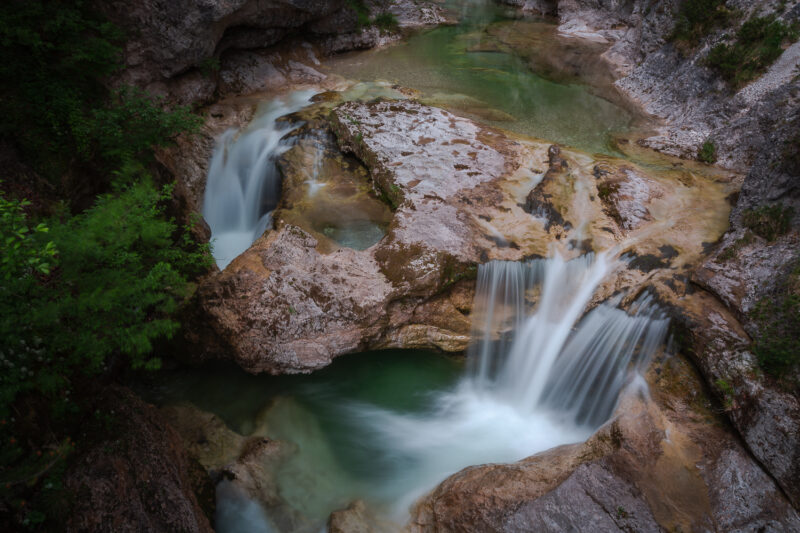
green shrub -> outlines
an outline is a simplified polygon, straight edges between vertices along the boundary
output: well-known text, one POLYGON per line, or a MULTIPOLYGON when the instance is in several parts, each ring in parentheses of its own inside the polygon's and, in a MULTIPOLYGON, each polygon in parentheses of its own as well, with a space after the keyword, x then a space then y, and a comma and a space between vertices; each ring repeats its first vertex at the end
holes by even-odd
POLYGON ((389 12, 385 12, 376 16, 373 23, 380 28, 387 31, 396 31, 399 27, 399 22, 394 14, 389 12))
POLYGON ((703 162, 710 164, 715 163, 717 159, 716 148, 715 144, 711 140, 706 140, 698 151, 698 159, 703 162))
POLYGON ((764 206, 754 209, 748 209, 743 212, 742 219, 743 225, 751 230, 756 234, 769 241, 773 241, 778 237, 787 233, 790 229, 794 212, 793 208, 779 204, 770 206, 764 206))
POLYGON ((680 45, 694 47, 713 29, 724 25, 730 20, 733 14, 725 6, 725 0, 685 0, 681 5, 677 14, 675 27, 671 38, 680 45))
POLYGON ((75 139, 78 144, 79 153, 87 160, 95 158, 102 160, 108 169, 118 169, 134 162, 147 161, 152 153, 153 147, 169 145, 179 133, 197 131, 202 123, 202 118, 192 113, 188 108, 182 107, 169 111, 164 111, 161 99, 152 97, 140 89, 128 87, 115 91, 106 106, 92 110, 87 119, 75 128, 75 139))
POLYGON ((753 17, 743 24, 737 33, 735 42, 731 44, 719 44, 712 49, 706 61, 709 66, 721 74, 723 78, 735 87, 739 87, 760 76, 775 61, 782 55, 784 43, 796 40, 798 35, 796 30, 772 16, 766 17, 753 17))
POLYGON ((163 102, 131 87, 109 94, 105 80, 120 69, 122 32, 101 18, 91 3, 81 0, 8 0, 0 5, 0 135, 14 142, 35 170, 55 183, 76 160, 91 164, 103 172, 114 170, 124 163, 123 159, 140 156, 152 146, 169 142, 178 132, 196 127, 198 121, 185 108, 170 112, 162 109, 163 102))
POLYGON ((369 11, 365 4, 364 5, 364 0, 347 0, 347 4, 350 8, 356 15, 357 19, 357 23, 359 27, 364 27, 370 25, 369 11))
POLYGON ((128 359, 134 368, 157 368, 160 362, 151 356, 154 340, 171 337, 180 325, 172 317, 190 289, 188 278, 209 265, 207 247, 192 245, 186 232, 164 217, 162 204, 171 194, 169 187, 159 192, 149 181, 142 181, 116 194, 101 196, 92 208, 75 217, 50 220, 46 225, 40 224, 32 231, 21 231, 26 222, 19 203, 1 200, 0 211, 4 222, 9 218, 16 220, 16 230, 3 226, 0 247, 4 283, 0 289, 0 352, 0 417, 5 417, 18 394, 32 391, 53 398, 68 388, 74 376, 95 374, 101 371, 112 357, 128 359))
POLYGON ((753 315, 760 330, 752 347, 760 365, 767 373, 780 378, 790 373, 800 364, 800 261, 797 261, 786 281, 779 287, 777 296, 763 299, 756 306, 753 315))

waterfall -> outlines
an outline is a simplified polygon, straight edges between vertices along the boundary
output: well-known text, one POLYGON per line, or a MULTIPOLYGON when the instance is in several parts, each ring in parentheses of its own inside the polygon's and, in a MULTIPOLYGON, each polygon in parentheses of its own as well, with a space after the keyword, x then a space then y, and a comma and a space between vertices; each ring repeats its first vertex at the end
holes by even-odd
POLYGON ((627 311, 616 308, 613 301, 598 305, 579 321, 600 283, 620 263, 609 259, 606 254, 591 254, 569 261, 560 257, 523 263, 493 262, 480 266, 473 318, 473 344, 469 350, 470 378, 478 388, 528 413, 543 409, 568 415, 575 424, 597 427, 611 415, 632 364, 643 366, 662 345, 669 323, 646 294, 627 311))
POLYGON ((381 486, 373 490, 374 497, 391 503, 398 519, 415 500, 447 476, 467 466, 491 462, 512 462, 559 445, 584 440, 612 414, 624 385, 654 356, 665 338, 668 323, 650 297, 643 296, 627 311, 617 308, 615 300, 600 304, 583 316, 604 278, 625 263, 606 254, 589 255, 568 261, 559 256, 522 263, 496 261, 480 266, 473 312, 473 342, 468 352, 468 372, 454 389, 433 395, 429 412, 422 414, 399 413, 367 404, 352 404, 345 415, 370 434, 373 447, 387 460, 381 486))
POLYGON ((290 94, 287 98, 270 101, 244 131, 227 130, 219 139, 210 163, 203 205, 203 216, 210 226, 212 234, 212 253, 220 269, 224 269, 232 260, 247 249, 271 224, 271 213, 277 205, 280 197, 280 176, 275 164, 276 158, 292 145, 283 138, 299 126, 280 121, 279 118, 302 108, 309 104, 313 91, 299 91, 290 94))

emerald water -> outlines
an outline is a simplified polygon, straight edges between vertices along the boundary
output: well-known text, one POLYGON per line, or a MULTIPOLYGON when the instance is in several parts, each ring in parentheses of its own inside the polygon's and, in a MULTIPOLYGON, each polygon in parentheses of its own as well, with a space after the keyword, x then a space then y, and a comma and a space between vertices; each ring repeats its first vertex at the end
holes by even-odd
POLYGON ((597 68, 600 62, 598 45, 590 43, 576 44, 575 40, 558 36, 553 24, 535 20, 510 18, 506 9, 474 2, 459 2, 465 17, 459 25, 441 27, 412 36, 404 43, 378 50, 347 54, 328 65, 329 71, 351 79, 363 81, 385 81, 420 91, 423 102, 452 110, 503 129, 597 153, 617 154, 611 144, 612 134, 629 131, 635 116, 628 110, 597 95, 611 92, 611 78, 606 69, 597 68))

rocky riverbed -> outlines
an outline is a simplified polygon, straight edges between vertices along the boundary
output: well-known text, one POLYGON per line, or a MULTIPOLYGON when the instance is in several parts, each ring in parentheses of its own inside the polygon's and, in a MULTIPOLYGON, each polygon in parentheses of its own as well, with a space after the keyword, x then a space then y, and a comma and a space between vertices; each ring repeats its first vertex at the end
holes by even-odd
MULTIPOLYGON (((672 357, 656 360, 646 374, 646 386, 628 386, 612 418, 583 443, 558 447, 511 464, 476 465, 456 473, 415 503, 406 527, 413 531, 556 531, 592 528, 605 531, 791 531, 800 529, 800 403, 793 377, 778 379, 761 369, 752 344, 764 328, 756 313, 764 301, 791 290, 798 253, 797 209, 779 236, 754 234, 747 215, 764 206, 800 207, 795 147, 798 121, 797 42, 757 80, 734 91, 703 63, 709 51, 727 36, 717 27, 687 54, 670 39, 680 2, 505 1, 525 13, 538 12, 551 20, 499 20, 468 36, 470 54, 515 54, 530 68, 566 85, 593 82, 593 93, 628 110, 644 127, 614 134, 608 154, 585 150, 521 134, 509 113, 472 97, 432 94, 385 80, 359 82, 335 74, 329 54, 390 44, 415 28, 451 22, 460 15, 437 2, 366 2, 370 17, 389 10, 399 23, 390 30, 362 26, 348 2, 256 2, 244 1, 202 5, 111 4, 110 15, 122 25, 142 28, 126 50, 125 82, 144 86, 177 102, 203 104, 206 121, 200 134, 158 154, 165 175, 176 178, 181 213, 200 213, 215 140, 231 128, 244 131, 259 114, 259 101, 285 96, 287 89, 310 89, 317 93, 308 107, 279 119, 297 127, 275 163, 284 184, 270 228, 228 266, 202 279, 188 309, 183 359, 195 364, 224 359, 252 373, 289 374, 315 372, 347 354, 369 350, 420 348, 461 355, 470 345, 477 267, 492 260, 521 261, 558 254, 569 258, 592 252, 624 256, 627 262, 601 282, 588 308, 612 298, 626 310, 647 292, 673 317, 672 357), (698 151, 713 140, 718 166, 696 163, 698 151)), ((152 525, 205 532, 210 526, 195 492, 209 489, 194 478, 198 460, 218 485, 259 503, 280 531, 305 531, 318 527, 283 497, 275 474, 297 451, 295 444, 274 437, 268 424, 238 434, 216 415, 184 404, 135 410, 153 435, 164 434, 168 447, 147 440, 142 446, 174 467, 157 501, 182 503, 177 517, 150 514, 152 525)), ((107 462, 132 481, 126 499, 136 500, 137 479, 153 477, 130 469, 148 459, 132 451, 115 463, 98 450, 78 465, 70 483, 81 491, 107 462)), ((361 501, 330 514, 329 531, 391 531, 401 528, 361 501)), ((96 490, 74 519, 74 529, 134 516, 110 507, 110 490, 96 490)), ((731 2, 744 18, 757 13, 796 22, 799 7, 771 1, 731 2)))

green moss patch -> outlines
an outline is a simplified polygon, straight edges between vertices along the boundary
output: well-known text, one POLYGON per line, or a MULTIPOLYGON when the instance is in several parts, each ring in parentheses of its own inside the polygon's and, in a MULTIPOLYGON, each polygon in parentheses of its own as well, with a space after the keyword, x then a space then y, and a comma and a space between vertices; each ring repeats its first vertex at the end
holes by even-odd
POLYGON ((769 374, 779 378, 787 376, 800 365, 800 258, 798 258, 786 279, 779 287, 776 295, 762 299, 755 308, 753 316, 759 328, 759 333, 754 343, 753 350, 762 369, 769 374))
POLYGON ((790 230, 792 218, 794 214, 793 208, 779 204, 770 206, 762 206, 758 208, 745 210, 742 217, 742 221, 743 225, 758 235, 770 242, 785 234, 790 230))

